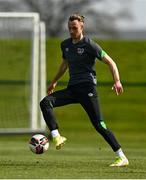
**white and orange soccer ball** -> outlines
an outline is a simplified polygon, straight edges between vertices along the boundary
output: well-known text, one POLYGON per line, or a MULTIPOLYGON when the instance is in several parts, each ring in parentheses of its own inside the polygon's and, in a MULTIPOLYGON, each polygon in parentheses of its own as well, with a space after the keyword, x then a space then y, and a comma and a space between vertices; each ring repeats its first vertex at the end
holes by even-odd
POLYGON ((29 147, 32 152, 36 154, 41 154, 47 151, 49 147, 49 142, 47 137, 41 134, 35 134, 37 135, 33 135, 30 140, 29 143, 29 147))

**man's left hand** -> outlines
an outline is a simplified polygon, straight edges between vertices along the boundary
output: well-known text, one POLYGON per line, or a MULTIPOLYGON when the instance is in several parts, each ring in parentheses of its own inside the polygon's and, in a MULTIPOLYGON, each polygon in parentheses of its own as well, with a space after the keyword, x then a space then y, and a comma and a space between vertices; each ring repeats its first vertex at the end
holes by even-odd
POLYGON ((116 81, 118 82, 115 82, 112 88, 112 91, 113 89, 116 93, 118 95, 123 93, 123 89, 122 85, 120 81, 116 81))

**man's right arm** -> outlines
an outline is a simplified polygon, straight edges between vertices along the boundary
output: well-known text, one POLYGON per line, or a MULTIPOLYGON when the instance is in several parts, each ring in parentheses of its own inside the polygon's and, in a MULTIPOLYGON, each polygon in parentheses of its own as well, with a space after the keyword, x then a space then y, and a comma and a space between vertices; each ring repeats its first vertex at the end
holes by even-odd
POLYGON ((66 60, 64 59, 63 58, 61 65, 59 67, 58 71, 55 76, 51 83, 48 87, 47 93, 49 94, 53 93, 54 90, 57 84, 57 82, 62 76, 64 74, 68 67, 68 64, 66 60))

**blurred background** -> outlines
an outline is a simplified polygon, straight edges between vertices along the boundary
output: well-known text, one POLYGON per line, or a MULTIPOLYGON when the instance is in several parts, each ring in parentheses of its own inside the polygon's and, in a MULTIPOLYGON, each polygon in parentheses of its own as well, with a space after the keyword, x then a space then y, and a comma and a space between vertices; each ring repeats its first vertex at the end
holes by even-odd
POLYGON ((130 0, 126 1, 120 0, 113 0, 112 2, 109 0, 75 0, 77 1, 71 0, 12 0, 0 0, 0 12, 38 12, 41 18, 46 24, 47 33, 48 37, 62 37, 66 36, 67 28, 66 22, 69 15, 75 12, 79 12, 86 17, 86 32, 90 35, 92 35, 98 38, 117 38, 140 39, 146 39, 146 24, 144 20, 146 19, 146 0, 130 0))
MULTIPOLYGON (((146 0, 52 0, 0 0, 0 133, 5 135, 0 137, 0 153, 4 156, 0 156, 0 163, 4 164, 1 169, 0 178, 72 178, 76 177, 85 178, 141 178, 146 178, 145 166, 146 166, 145 154, 146 144, 145 136, 146 128, 146 0), (101 165, 108 162, 112 156, 111 149, 95 131, 92 126, 88 117, 80 105, 70 105, 54 109, 58 121, 60 125, 60 132, 69 139, 66 149, 62 152, 67 156, 61 156, 53 151, 52 145, 47 155, 39 159, 37 163, 38 168, 33 175, 32 167, 27 166, 30 161, 35 163, 36 157, 32 156, 27 150, 26 143, 31 135, 17 136, 11 136, 11 141, 7 143, 7 151, 5 148, 5 143, 9 137, 8 134, 45 132, 40 129, 44 126, 43 121, 40 117, 39 101, 46 95, 46 87, 50 82, 54 76, 61 62, 62 55, 60 48, 61 41, 69 36, 67 25, 67 20, 70 14, 77 12, 85 16, 85 31, 86 35, 93 39, 113 58, 117 65, 121 76, 121 80, 124 88, 124 92, 121 96, 116 96, 111 89, 113 82, 110 72, 106 65, 97 60, 96 67, 97 77, 98 81, 97 88, 100 97, 101 107, 106 124, 116 135, 133 165, 132 169, 128 169, 129 173, 124 170, 120 170, 115 174, 101 165), (11 16, 4 18, 2 12, 39 13, 26 17, 18 17, 14 20, 11 16), (36 97, 33 92, 36 87, 39 94, 41 85, 42 74, 45 85, 43 91, 43 95, 37 95, 37 99, 35 99, 35 109, 31 108, 33 103, 32 99, 36 97), (50 177, 45 174, 46 167, 41 168, 46 162, 46 158, 52 165, 48 167, 54 167, 49 171, 50 177), (30 121, 32 109, 36 112, 39 122, 34 118, 33 120, 37 125, 30 121), (10 160, 16 164, 15 170, 11 167, 7 174, 7 166, 10 160), (102 159, 97 160, 98 171, 96 166, 90 166, 90 161, 95 163, 94 159, 97 156, 102 159), (75 169, 68 169, 64 168, 60 175, 55 172, 61 167, 72 167, 75 169), (44 35, 40 36, 39 31, 40 21, 43 22, 42 31, 44 35), (32 89, 32 74, 38 83, 32 89), (87 171, 83 170, 86 157, 88 161, 86 164, 87 171), (61 162, 65 162, 66 166, 61 164, 61 162), (35 74, 34 67, 38 70, 35 74), (22 156, 26 156, 22 162, 22 156), (47 64, 43 68, 42 64, 47 64), (43 162, 39 166, 38 162, 43 162), (55 165, 57 160, 58 166, 55 165), (24 175, 24 168, 26 173, 24 175), (99 169, 100 165, 102 169, 99 169)), ((61 89, 66 87, 69 78, 67 72, 59 81, 56 90, 61 89)), ((44 130, 48 133, 48 129, 44 130)))
MULTIPOLYGON (((28 126, 31 109, 33 109, 31 103, 34 104, 33 100, 35 97, 32 86, 32 72, 34 72, 34 67, 39 69, 43 63, 41 59, 42 54, 45 59, 45 65, 43 71, 40 70, 40 75, 34 73, 34 78, 43 74, 47 78, 43 77, 47 85, 53 78, 61 60, 60 42, 69 36, 67 26, 67 19, 72 13, 77 12, 85 16, 85 34, 92 38, 116 61, 121 75, 121 79, 124 86, 125 92, 122 96, 116 97, 110 90, 112 83, 112 78, 106 66, 98 62, 96 66, 98 81, 98 87, 102 97, 101 102, 105 116, 105 119, 109 119, 109 122, 115 122, 115 127, 119 129, 124 128, 134 130, 138 125, 140 129, 145 129, 145 110, 141 107, 145 104, 144 99, 146 99, 145 92, 145 60, 146 54, 145 50, 146 30, 146 25, 145 21, 146 17, 146 0, 128 0, 130 1, 116 0, 111 1, 109 0, 50 0, 0 0, 0 10, 1 14, 5 12, 32 13, 38 13, 33 25, 33 21, 28 18, 20 18, 18 17, 16 21, 11 17, 5 18, 0 15, 0 38, 1 42, 0 49, 1 55, 0 60, 1 64, 0 68, 1 98, 1 108, 0 112, 1 116, 2 127, 8 126, 10 129, 13 125, 11 122, 12 117, 14 118, 18 127, 23 127, 28 126), (36 50, 32 49, 37 46, 33 44, 36 41, 40 42, 39 35, 36 27, 36 33, 34 29, 36 21, 43 22, 44 39, 43 45, 36 50), (13 98, 5 89, 9 88, 14 90, 15 94, 13 98), (40 52, 40 48, 43 48, 44 54, 40 52), (111 103, 111 111, 107 105, 111 103), (37 60, 40 61, 38 65, 40 67, 37 67, 37 60), (33 36, 35 34, 37 40, 35 40, 33 36), (18 121, 21 115, 21 123, 18 121), (23 96, 23 103, 20 101, 23 96), (30 61, 34 58, 34 62, 30 61), (9 123, 6 123, 6 118, 9 123), (130 127, 132 123, 133 128, 130 127)), ((58 89, 67 86, 68 74, 67 72, 59 82, 58 89)), ((35 101, 37 108, 33 111, 40 111, 38 105, 41 98, 46 95, 45 90, 44 89, 44 94, 35 101)), ((65 107, 61 110, 56 110, 58 114, 62 113, 60 117, 67 116, 65 107)), ((79 114, 75 114, 77 117, 83 115, 79 109, 79 114)), ((71 125, 65 122, 65 126, 69 126, 71 125)), ((71 108, 71 112, 77 111, 71 108)), ((71 119, 76 119, 76 117, 71 117, 71 119)), ((34 125, 33 129, 37 129, 34 125)), ((34 122, 30 125, 33 126, 34 122)))
MULTIPOLYGON (((121 76, 121 80, 124 86, 125 91, 122 96, 116 97, 110 90, 112 83, 112 78, 106 66, 101 63, 97 62, 96 66, 98 82, 98 88, 101 95, 101 102, 106 119, 117 129, 122 129, 122 127, 128 130, 136 130, 138 127, 145 130, 145 109, 140 106, 144 106, 146 97, 145 93, 145 60, 146 54, 145 50, 146 46, 146 25, 145 21, 146 17, 146 0, 131 0, 127 1, 119 0, 91 0, 34 0, 0 0, 0 12, 25 13, 38 13, 35 21, 25 18, 13 18, 11 17, 5 18, 0 15, 0 41, 1 39, 0 49, 1 55, 0 60, 1 64, 0 69, 1 99, 1 108, 0 112, 1 120, 1 128, 7 126, 10 128, 14 126, 11 119, 14 118, 18 127, 24 128, 30 124, 29 120, 30 118, 32 109, 38 111, 36 116, 39 116, 40 110, 38 105, 41 98, 46 95, 45 89, 43 94, 36 99, 34 108, 32 105, 35 97, 32 85, 32 76, 40 78, 43 74, 46 85, 50 83, 61 61, 60 41, 69 36, 67 25, 67 19, 72 13, 77 12, 85 16, 85 34, 92 38, 114 59, 118 66, 121 76), (38 20, 43 22, 44 41, 42 46, 38 47, 38 50, 34 50, 35 45, 33 43, 38 41, 42 45, 40 35, 34 27, 38 20), (43 63, 41 58, 42 54, 45 59, 45 65, 41 71, 35 74, 33 68, 39 69, 43 63), (8 86, 15 94, 13 97, 7 92, 8 86), (37 51, 43 48, 43 53, 37 51), (39 63, 37 68, 37 59, 39 63), (33 38, 35 33, 36 39, 33 38), (19 119, 21 116, 21 124, 19 119), (23 101, 20 100, 23 96, 23 101)), ((63 88, 67 85, 68 77, 68 73, 66 73, 59 82, 57 89, 63 88)), ((71 114, 66 112, 65 106, 63 109, 55 110, 58 117, 68 116, 71 114)), ((78 112, 70 119, 75 119, 81 116, 88 119, 78 107, 78 112)), ((64 120, 64 126, 70 127, 71 120, 69 124, 64 120)), ((34 121, 40 126, 40 122, 34 117, 34 121)), ((32 129, 37 129, 32 121, 31 123, 32 129)), ((71 106, 69 110, 72 114, 74 111, 71 106)), ((38 92, 40 90, 38 86, 38 92)), ((71 126, 77 126, 75 124, 71 126)))

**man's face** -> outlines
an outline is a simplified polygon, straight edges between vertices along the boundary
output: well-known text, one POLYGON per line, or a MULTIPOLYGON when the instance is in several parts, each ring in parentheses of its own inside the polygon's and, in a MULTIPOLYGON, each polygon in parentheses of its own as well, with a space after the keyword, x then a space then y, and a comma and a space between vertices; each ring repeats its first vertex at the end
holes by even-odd
POLYGON ((80 38, 81 35, 83 30, 83 22, 77 21, 79 20, 75 20, 73 21, 69 21, 68 23, 68 27, 71 38, 76 39, 80 38))

